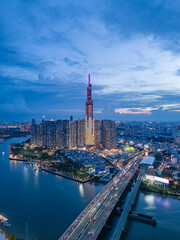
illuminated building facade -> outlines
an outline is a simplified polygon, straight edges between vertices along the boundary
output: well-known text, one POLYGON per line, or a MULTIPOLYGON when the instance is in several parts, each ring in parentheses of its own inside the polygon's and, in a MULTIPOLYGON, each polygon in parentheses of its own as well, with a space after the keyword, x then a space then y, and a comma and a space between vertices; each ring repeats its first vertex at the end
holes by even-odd
POLYGON ((64 148, 69 147, 69 121, 67 120, 57 120, 56 123, 56 139, 57 147, 64 148))
POLYGON ((46 122, 43 116, 41 127, 41 146, 46 147, 47 147, 47 120, 46 122))
POLYGON ((88 81, 87 94, 86 109, 85 126, 85 138, 86 144, 87 146, 91 146, 94 145, 94 125, 93 112, 93 108, 92 91, 92 86, 90 82, 90 73, 88 76, 88 81))
POLYGON ((77 141, 77 145, 78 147, 82 147, 86 145, 85 136, 85 128, 86 130, 85 126, 86 128, 85 120, 78 120, 77 123, 77 131, 76 129, 77 139, 76 137, 77 141))
POLYGON ((47 147, 52 147, 56 146, 56 122, 52 120, 48 120, 50 121, 47 121, 47 147))
POLYGON ((100 133, 100 121, 98 120, 94 120, 94 143, 96 147, 99 147, 100 145, 101 134, 100 133))
MULTIPOLYGON (((94 146, 98 148, 101 147, 101 122, 98 120, 94 120, 93 115, 92 86, 90 82, 90 75, 88 75, 87 99, 86 104, 85 120, 81 120, 73 121, 73 117, 71 115, 70 120, 59 120, 55 121, 51 120, 46 122, 43 115, 42 123, 36 124, 34 119, 32 120, 31 133, 31 144, 35 146, 36 145, 49 148, 53 147, 64 148, 74 148, 89 147, 94 146)), ((103 120, 102 125, 102 144, 104 148, 111 149, 116 147, 116 125, 114 121, 108 120, 103 120)))
POLYGON ((75 148, 76 146, 76 134, 77 136, 76 131, 77 127, 75 126, 77 125, 75 121, 70 121, 69 124, 69 141, 68 148, 75 148))
POLYGON ((114 121, 110 120, 103 120, 102 123, 102 144, 104 148, 108 149, 112 149, 116 147, 116 123, 114 121))
POLYGON ((41 146, 41 126, 35 123, 35 122, 34 118, 32 121, 31 130, 31 144, 35 146, 41 146))

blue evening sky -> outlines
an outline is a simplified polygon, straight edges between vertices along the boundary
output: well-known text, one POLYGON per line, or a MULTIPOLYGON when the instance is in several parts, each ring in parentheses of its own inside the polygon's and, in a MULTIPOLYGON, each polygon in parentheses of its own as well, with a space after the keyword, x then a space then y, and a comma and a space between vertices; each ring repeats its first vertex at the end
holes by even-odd
POLYGON ((77 119, 84 118, 85 112, 86 91, 88 76, 90 72, 93 89, 94 111, 95 119, 110 118, 116 120, 169 120, 180 121, 180 115, 180 0, 42 0, 0 0, 0 120, 29 120, 33 117, 40 119, 44 113, 47 119, 52 118, 56 119, 60 118, 65 119, 72 115, 77 119))

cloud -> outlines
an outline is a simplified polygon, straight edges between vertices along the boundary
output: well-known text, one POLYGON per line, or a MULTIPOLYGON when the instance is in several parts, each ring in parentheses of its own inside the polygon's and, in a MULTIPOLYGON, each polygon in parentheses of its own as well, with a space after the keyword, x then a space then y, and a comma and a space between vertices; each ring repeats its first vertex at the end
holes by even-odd
POLYGON ((24 99, 20 96, 14 99, 11 99, 11 102, 6 103, 2 104, 0 104, 0 108, 2 112, 17 113, 15 112, 24 113, 32 113, 32 112, 27 105, 24 99))
POLYGON ((100 110, 94 110, 93 113, 96 114, 102 114, 103 109, 98 109, 100 110))
POLYGON ((179 68, 176 72, 176 76, 180 76, 180 70, 179 68))
POLYGON ((179 108, 180 108, 180 103, 176 103, 174 104, 169 104, 161 105, 163 111, 166 110, 173 110, 179 108))
MULTIPOLYGON (((164 109, 158 114, 165 114, 169 111, 178 110, 180 86, 179 76, 180 58, 179 44, 180 30, 180 13, 178 1, 171 2, 160 0, 145 1, 137 0, 133 1, 129 0, 124 1, 96 0, 80 2, 71 0, 65 1, 57 1, 40 0, 32 1, 9 0, 0 2, 0 66, 1 90, 3 102, 1 107, 7 106, 7 111, 11 112, 13 108, 7 94, 12 94, 14 99, 20 96, 25 100, 25 106, 32 106, 32 115, 38 112, 38 108, 51 113, 51 105, 55 109, 67 109, 81 112, 84 107, 88 72, 92 75, 93 95, 94 102, 98 115, 108 114, 104 109, 115 109, 121 114, 146 116, 155 114, 156 109, 164 109), (8 9, 11 2, 11 10, 8 9)), ((16 105, 17 113, 21 114, 21 110, 16 105)))
POLYGON ((77 61, 69 59, 71 58, 65 57, 64 58, 64 62, 66 63, 70 66, 77 66, 81 64, 77 61))
POLYGON ((152 113, 150 112, 156 110, 159 108, 146 107, 148 108, 121 108, 115 109, 115 113, 124 114, 130 114, 134 115, 141 114, 151 115, 152 113))

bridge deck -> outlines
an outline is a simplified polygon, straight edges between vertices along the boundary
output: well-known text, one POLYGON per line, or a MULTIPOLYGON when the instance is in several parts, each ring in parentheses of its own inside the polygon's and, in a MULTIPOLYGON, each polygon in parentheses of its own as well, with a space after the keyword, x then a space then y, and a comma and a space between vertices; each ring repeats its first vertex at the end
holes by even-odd
POLYGON ((84 210, 76 219, 67 230, 58 240, 67 240, 88 239, 92 239, 90 238, 96 239, 98 236, 108 218, 116 203, 136 171, 139 161, 137 162, 138 156, 136 156, 126 165, 122 172, 119 172, 102 190, 90 203, 84 210))
POLYGON ((137 192, 141 183, 141 181, 143 177, 147 170, 147 168, 145 167, 143 168, 142 168, 139 175, 135 185, 132 191, 131 192, 127 202, 126 203, 124 207, 124 209, 119 219, 113 234, 111 239, 114 240, 119 240, 121 236, 122 232, 124 229, 129 212, 131 209, 137 194, 137 192))

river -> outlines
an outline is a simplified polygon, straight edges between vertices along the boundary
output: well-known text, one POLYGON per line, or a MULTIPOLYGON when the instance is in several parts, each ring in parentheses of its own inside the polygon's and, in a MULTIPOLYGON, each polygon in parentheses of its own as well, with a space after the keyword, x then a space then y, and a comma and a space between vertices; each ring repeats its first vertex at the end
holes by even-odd
POLYGON ((152 225, 139 222, 132 220, 128 220, 127 230, 127 234, 124 240, 136 240, 134 239, 143 240, 179 240, 180 238, 180 200, 175 198, 166 197, 151 193, 140 192, 136 205, 135 210, 137 212, 157 217, 157 225, 152 227, 152 225))
MULTIPOLYGON (((22 142, 25 138, 13 138, 4 141, 0 146, 0 213, 6 216, 12 225, 8 232, 14 233, 16 237, 21 237, 25 239, 25 232, 28 231, 29 240, 57 240, 60 236, 73 221, 94 197, 104 186, 88 183, 82 184, 44 172, 36 171, 30 166, 20 162, 8 161, 10 143, 22 142)), ((150 193, 146 193, 140 192, 135 209, 135 211, 149 215, 156 216, 158 225, 154 226, 134 221, 128 221, 128 230, 124 240, 158 240, 162 239, 167 240, 180 240, 180 200, 173 198, 165 197, 150 193)))
POLYGON ((20 237, 25 239, 25 233, 28 232, 29 240, 35 240, 39 239, 46 240, 57 240, 66 229, 94 197, 103 187, 103 185, 90 184, 90 183, 81 184, 68 179, 67 179, 41 171, 35 171, 32 166, 27 165, 21 162, 9 161, 8 157, 9 155, 9 147, 10 143, 22 142, 26 138, 11 138, 13 139, 4 140, 2 144, 0 144, 0 213, 7 217, 12 227, 6 230, 11 233, 14 233, 16 237, 20 237))

